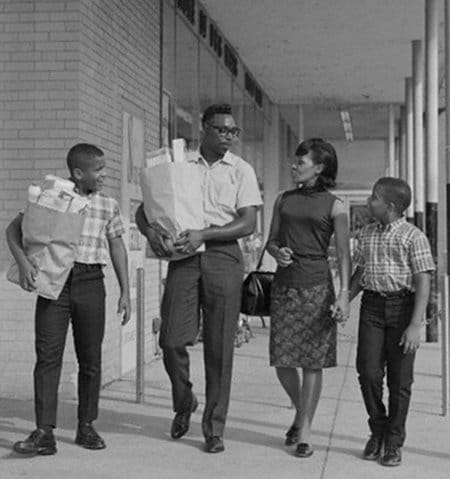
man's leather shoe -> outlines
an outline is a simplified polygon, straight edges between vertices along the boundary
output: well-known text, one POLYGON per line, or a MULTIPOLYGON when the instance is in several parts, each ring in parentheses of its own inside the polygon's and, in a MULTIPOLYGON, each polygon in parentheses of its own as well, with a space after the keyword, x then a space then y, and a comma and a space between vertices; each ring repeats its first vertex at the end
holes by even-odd
POLYGON ((184 436, 188 431, 190 426, 190 422, 191 414, 197 409, 198 405, 198 401, 195 395, 192 395, 192 399, 190 407, 188 410, 181 412, 177 412, 173 420, 171 428, 171 437, 174 439, 178 439, 184 436))
POLYGON ((91 423, 87 423, 85 424, 79 424, 77 430, 76 438, 75 439, 75 443, 87 449, 98 450, 106 448, 106 444, 100 435, 95 430, 91 423))
POLYGON ((207 437, 205 441, 205 451, 209 453, 217 453, 222 452, 226 449, 225 448, 222 438, 218 436, 210 436, 212 437, 207 437))
POLYGON ((57 452, 56 443, 52 430, 45 430, 37 427, 25 440, 16 442, 13 446, 14 451, 20 454, 28 454, 51 455, 55 454, 57 452))
POLYGON ((285 445, 287 446, 291 446, 297 443, 299 435, 299 428, 296 424, 292 424, 285 436, 285 445))
POLYGON ((383 457, 382 455, 381 463, 382 465, 390 467, 399 466, 401 463, 402 458, 401 455, 401 448, 399 447, 387 446, 385 449, 383 457))
POLYGON ((308 443, 299 443, 297 446, 295 453, 295 456, 303 458, 306 458, 311 457, 314 451, 312 446, 308 443))
POLYGON ((380 457, 383 441, 382 436, 372 435, 367 442, 364 449, 363 453, 363 457, 365 460, 369 460, 373 461, 378 459, 380 457))

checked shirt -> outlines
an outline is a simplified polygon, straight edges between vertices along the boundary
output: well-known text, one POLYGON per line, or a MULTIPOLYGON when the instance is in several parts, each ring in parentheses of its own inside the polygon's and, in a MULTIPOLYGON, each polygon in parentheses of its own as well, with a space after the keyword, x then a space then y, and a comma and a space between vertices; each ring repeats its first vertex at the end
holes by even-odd
POLYGON ((435 270, 435 265, 428 240, 424 233, 415 226, 408 222, 402 217, 384 226, 378 223, 367 224, 361 231, 353 259, 353 264, 364 269, 361 281, 363 289, 381 292, 393 292, 404 290, 414 291, 413 274, 435 270))

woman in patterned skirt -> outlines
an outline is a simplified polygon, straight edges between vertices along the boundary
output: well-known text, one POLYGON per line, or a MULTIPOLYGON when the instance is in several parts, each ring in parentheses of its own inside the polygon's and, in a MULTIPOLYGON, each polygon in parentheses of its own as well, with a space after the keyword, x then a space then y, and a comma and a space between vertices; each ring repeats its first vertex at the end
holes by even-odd
POLYGON ((343 202, 327 190, 335 185, 337 171, 337 159, 335 149, 322 139, 311 139, 301 142, 295 152, 296 160, 292 167, 292 176, 297 188, 280 194, 275 203, 267 249, 277 262, 277 269, 272 287, 271 304, 270 363, 276 369, 277 376, 296 409, 295 420, 286 434, 286 445, 297 445, 295 454, 300 457, 309 457, 314 452, 310 442, 312 420, 320 397, 322 386, 322 369, 336 366, 336 350, 337 322, 345 322, 349 315, 348 287, 350 268, 348 221, 343 202), (340 282, 340 292, 336 298, 328 261, 328 250, 333 232, 335 236, 340 282), (303 373, 301 382, 297 368, 302 368, 303 373))

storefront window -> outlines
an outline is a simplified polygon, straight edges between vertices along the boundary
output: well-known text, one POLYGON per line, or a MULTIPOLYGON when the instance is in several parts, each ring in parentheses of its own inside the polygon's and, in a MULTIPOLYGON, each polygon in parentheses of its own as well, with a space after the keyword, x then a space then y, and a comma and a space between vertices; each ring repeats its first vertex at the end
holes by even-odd
POLYGON ((204 45, 201 45, 200 50, 199 75, 200 109, 202 113, 208 106, 217 102, 217 64, 216 60, 204 45))
POLYGON ((232 98, 232 82, 231 75, 222 67, 218 65, 218 84, 217 99, 217 103, 226 103, 231 104, 232 98))
POLYGON ((198 81, 198 40, 181 16, 177 16, 176 23, 176 36, 177 40, 176 53, 176 92, 175 115, 176 138, 185 138, 188 149, 195 149, 198 145, 199 131, 197 119, 199 115, 198 108, 199 104, 198 81))
POLYGON ((163 50, 162 73, 162 93, 161 116, 161 137, 160 142, 161 146, 169 146, 173 137, 174 130, 173 119, 173 96, 176 90, 175 81, 175 11, 171 1, 163 1, 163 50))

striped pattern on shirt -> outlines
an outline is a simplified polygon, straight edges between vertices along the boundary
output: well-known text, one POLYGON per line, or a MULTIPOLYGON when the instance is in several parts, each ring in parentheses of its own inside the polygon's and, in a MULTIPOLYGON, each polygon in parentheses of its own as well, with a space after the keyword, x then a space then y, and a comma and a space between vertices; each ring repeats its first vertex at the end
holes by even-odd
POLYGON ((410 223, 403 217, 385 226, 377 223, 366 225, 361 231, 353 259, 355 265, 362 267, 364 271, 361 281, 362 288, 379 292, 393 292, 405 289, 414 291, 413 274, 435 270, 435 265, 428 239, 422 231, 410 223))
POLYGON ((108 250, 108 244, 107 240, 122 236, 125 232, 124 224, 121 215, 118 203, 115 199, 104 195, 101 193, 96 193, 91 197, 87 212, 87 216, 85 221, 80 240, 78 244, 78 252, 76 262, 88 264, 107 264, 109 255, 108 250))

